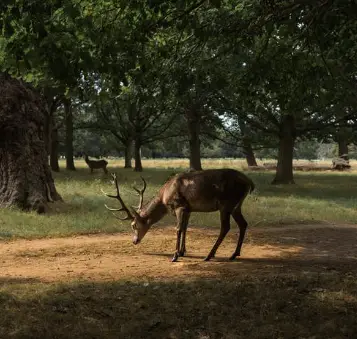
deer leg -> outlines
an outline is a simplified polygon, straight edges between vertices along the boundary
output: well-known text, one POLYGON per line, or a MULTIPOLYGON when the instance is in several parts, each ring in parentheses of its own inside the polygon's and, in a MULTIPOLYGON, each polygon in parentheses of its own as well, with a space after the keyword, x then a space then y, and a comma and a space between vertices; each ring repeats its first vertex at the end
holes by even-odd
POLYGON ((173 257, 171 261, 174 262, 176 262, 178 259, 179 255, 179 251, 181 236, 182 231, 179 229, 178 228, 177 233, 176 250, 173 257))
POLYGON ((182 257, 185 255, 186 249, 185 242, 186 244, 186 233, 189 219, 190 215, 189 213, 184 213, 183 218, 184 219, 182 222, 182 233, 181 246, 179 252, 179 256, 183 256, 182 257))
POLYGON ((241 249, 244 239, 246 231, 248 225, 247 222, 243 216, 241 212, 241 206, 238 206, 232 213, 232 215, 237 224, 239 228, 239 236, 237 246, 235 251, 229 259, 233 260, 238 256, 240 256, 241 249))
POLYGON ((205 257, 204 261, 208 261, 215 256, 215 254, 218 248, 229 231, 230 229, 230 212, 221 210, 220 212, 221 226, 220 233, 218 238, 216 242, 206 258, 205 257))
POLYGON ((187 215, 189 215, 185 208, 180 207, 175 210, 175 212, 177 219, 177 235, 176 246, 176 250, 172 259, 172 263, 177 261, 179 256, 180 256, 180 252, 181 236, 183 232, 186 233, 187 223, 188 223, 188 219, 187 215))

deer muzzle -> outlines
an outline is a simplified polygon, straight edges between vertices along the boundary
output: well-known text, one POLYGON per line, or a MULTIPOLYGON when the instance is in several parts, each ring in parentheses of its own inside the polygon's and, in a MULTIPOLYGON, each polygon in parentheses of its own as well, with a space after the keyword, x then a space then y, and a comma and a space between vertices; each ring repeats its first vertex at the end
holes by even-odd
POLYGON ((140 240, 136 234, 133 238, 133 244, 136 245, 140 243, 140 240))

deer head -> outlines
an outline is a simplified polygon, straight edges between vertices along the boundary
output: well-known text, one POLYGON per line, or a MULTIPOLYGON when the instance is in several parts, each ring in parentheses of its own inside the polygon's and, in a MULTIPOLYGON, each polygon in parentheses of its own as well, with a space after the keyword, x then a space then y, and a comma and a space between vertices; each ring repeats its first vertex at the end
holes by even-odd
POLYGON ((144 197, 144 193, 147 187, 145 179, 142 176, 141 178, 143 182, 143 188, 139 189, 133 186, 133 189, 136 191, 140 198, 139 203, 135 211, 135 207, 128 208, 125 204, 120 195, 119 186, 116 175, 113 172, 112 176, 114 184, 116 188, 116 195, 112 195, 105 193, 102 189, 102 191, 106 196, 117 199, 122 206, 119 208, 111 208, 106 205, 105 206, 108 210, 112 211, 122 211, 128 214, 124 217, 120 217, 113 213, 115 217, 121 220, 131 220, 131 226, 134 233, 133 242, 135 245, 139 243, 145 235, 149 229, 151 225, 149 222, 148 218, 143 217, 139 214, 143 206, 144 197))

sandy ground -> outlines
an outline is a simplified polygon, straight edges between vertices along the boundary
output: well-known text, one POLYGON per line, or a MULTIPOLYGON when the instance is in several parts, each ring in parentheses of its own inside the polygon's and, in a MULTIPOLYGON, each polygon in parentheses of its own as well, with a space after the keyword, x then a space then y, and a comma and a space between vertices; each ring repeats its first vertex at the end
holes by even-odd
POLYGON ((207 255, 218 235, 219 229, 189 228, 187 238, 187 256, 174 263, 170 262, 175 246, 175 227, 156 228, 150 231, 141 244, 134 246, 131 241, 133 235, 129 234, 78 236, 67 238, 59 238, 32 240, 14 240, 0 243, 0 277, 6 279, 19 278, 37 282, 60 282, 76 280, 111 281, 124 279, 131 280, 149 280, 154 278, 158 280, 204 278, 221 276, 222 279, 236 277, 243 274, 265 274, 275 272, 282 273, 297 270, 303 272, 338 270, 355 270, 357 266, 357 226, 351 225, 302 225, 267 228, 249 228, 240 258, 233 262, 227 260, 234 250, 237 239, 237 231, 233 228, 219 249, 216 257, 209 262, 203 262, 203 258, 207 255))

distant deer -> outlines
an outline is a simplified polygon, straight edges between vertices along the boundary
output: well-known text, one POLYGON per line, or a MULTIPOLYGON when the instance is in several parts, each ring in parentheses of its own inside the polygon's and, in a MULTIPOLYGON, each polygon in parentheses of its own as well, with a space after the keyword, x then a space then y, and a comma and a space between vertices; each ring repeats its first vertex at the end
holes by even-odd
POLYGON ((176 215, 177 221, 177 233, 176 250, 172 259, 174 263, 180 256, 184 256, 186 249, 185 242, 188 223, 191 212, 207 212, 220 211, 221 227, 219 237, 210 252, 204 260, 207 261, 214 257, 218 248, 230 229, 230 215, 234 218, 240 230, 238 242, 235 250, 229 260, 234 260, 240 254, 246 230, 248 225, 241 211, 242 204, 247 195, 254 190, 254 183, 244 174, 232 169, 212 169, 178 174, 167 181, 161 188, 156 196, 143 207, 143 197, 146 187, 146 181, 142 178, 144 185, 141 190, 134 188, 140 197, 140 202, 136 212, 134 209, 129 210, 120 196, 116 175, 112 174, 117 193, 113 196, 102 191, 106 196, 117 199, 122 207, 118 209, 109 208, 106 204, 105 207, 112 211, 124 211, 127 215, 123 217, 117 217, 121 220, 132 220, 131 226, 134 232, 133 243, 138 244, 144 237, 150 227, 161 219, 170 211, 176 215))
POLYGON ((85 154, 84 159, 90 169, 90 172, 93 173, 93 170, 96 169, 103 169, 104 173, 108 174, 107 168, 106 168, 108 163, 107 161, 102 159, 103 160, 90 160, 87 154, 86 156, 85 154))

